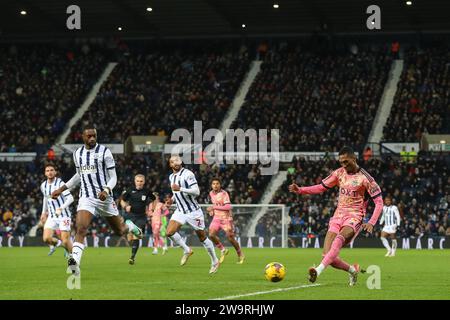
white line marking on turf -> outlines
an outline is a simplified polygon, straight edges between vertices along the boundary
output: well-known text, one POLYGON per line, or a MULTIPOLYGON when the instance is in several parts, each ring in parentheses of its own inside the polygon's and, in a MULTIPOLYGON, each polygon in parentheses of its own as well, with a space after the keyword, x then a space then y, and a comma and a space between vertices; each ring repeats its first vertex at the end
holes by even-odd
POLYGON ((259 295, 276 292, 293 290, 298 289, 312 287, 320 286, 322 284, 312 284, 308 285, 304 285, 292 287, 282 288, 272 290, 255 292, 251 293, 238 295, 222 297, 220 298, 208 299, 211 300, 226 300, 238 298, 243 297, 259 295))

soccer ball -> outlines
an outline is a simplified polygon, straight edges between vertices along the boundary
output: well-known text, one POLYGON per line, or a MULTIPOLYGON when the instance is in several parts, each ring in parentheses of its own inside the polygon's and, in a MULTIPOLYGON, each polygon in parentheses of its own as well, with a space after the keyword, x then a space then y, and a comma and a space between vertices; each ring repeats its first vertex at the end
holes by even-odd
POLYGON ((278 282, 284 279, 286 273, 286 269, 281 263, 277 262, 271 262, 265 266, 265 278, 269 281, 274 282, 278 282))

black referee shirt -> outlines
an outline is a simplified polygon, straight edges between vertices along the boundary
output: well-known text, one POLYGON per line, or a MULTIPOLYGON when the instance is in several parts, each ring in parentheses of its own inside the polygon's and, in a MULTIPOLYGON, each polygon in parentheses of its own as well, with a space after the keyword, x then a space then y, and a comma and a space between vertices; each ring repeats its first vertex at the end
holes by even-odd
POLYGON ((128 202, 131 207, 130 214, 142 215, 145 216, 146 214, 146 207, 150 203, 156 198, 154 196, 149 190, 145 189, 137 190, 135 186, 126 190, 122 194, 122 199, 127 202, 128 202))

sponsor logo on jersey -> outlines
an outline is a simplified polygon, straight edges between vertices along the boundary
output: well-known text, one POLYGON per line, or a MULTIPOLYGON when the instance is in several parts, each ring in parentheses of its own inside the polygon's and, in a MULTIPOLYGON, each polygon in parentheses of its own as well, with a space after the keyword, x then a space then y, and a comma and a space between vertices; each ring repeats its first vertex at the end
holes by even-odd
POLYGON ((80 168, 80 172, 83 174, 88 174, 97 173, 97 167, 94 165, 82 165, 80 168))

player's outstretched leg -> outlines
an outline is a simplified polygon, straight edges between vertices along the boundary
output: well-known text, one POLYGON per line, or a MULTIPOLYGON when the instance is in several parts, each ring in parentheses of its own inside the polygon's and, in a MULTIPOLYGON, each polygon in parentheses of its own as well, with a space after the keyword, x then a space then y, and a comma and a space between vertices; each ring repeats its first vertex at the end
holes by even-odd
POLYGON ((93 215, 89 211, 83 210, 77 211, 76 224, 76 230, 75 241, 73 244, 71 257, 68 260, 68 267, 71 269, 73 274, 78 275, 81 273, 79 268, 81 261, 82 256, 84 249, 84 243, 88 230, 88 228, 92 220, 93 215))
POLYGON ((338 257, 341 249, 347 241, 347 239, 351 239, 353 237, 354 233, 353 229, 349 227, 344 227, 339 235, 336 236, 331 245, 331 248, 325 256, 320 264, 317 268, 309 268, 309 282, 315 282, 317 278, 325 269, 329 265, 338 257))
POLYGON ((216 273, 220 265, 220 262, 216 255, 213 242, 207 237, 205 231, 203 230, 196 230, 196 233, 199 239, 202 243, 202 244, 207 251, 211 259, 211 267, 209 273, 211 274, 216 273))
POLYGON ((166 233, 167 235, 174 243, 179 245, 184 251, 184 253, 180 262, 181 266, 185 265, 189 258, 193 253, 192 249, 188 246, 186 244, 178 232, 177 232, 181 226, 182 225, 178 222, 174 220, 170 220, 169 223, 166 233))

